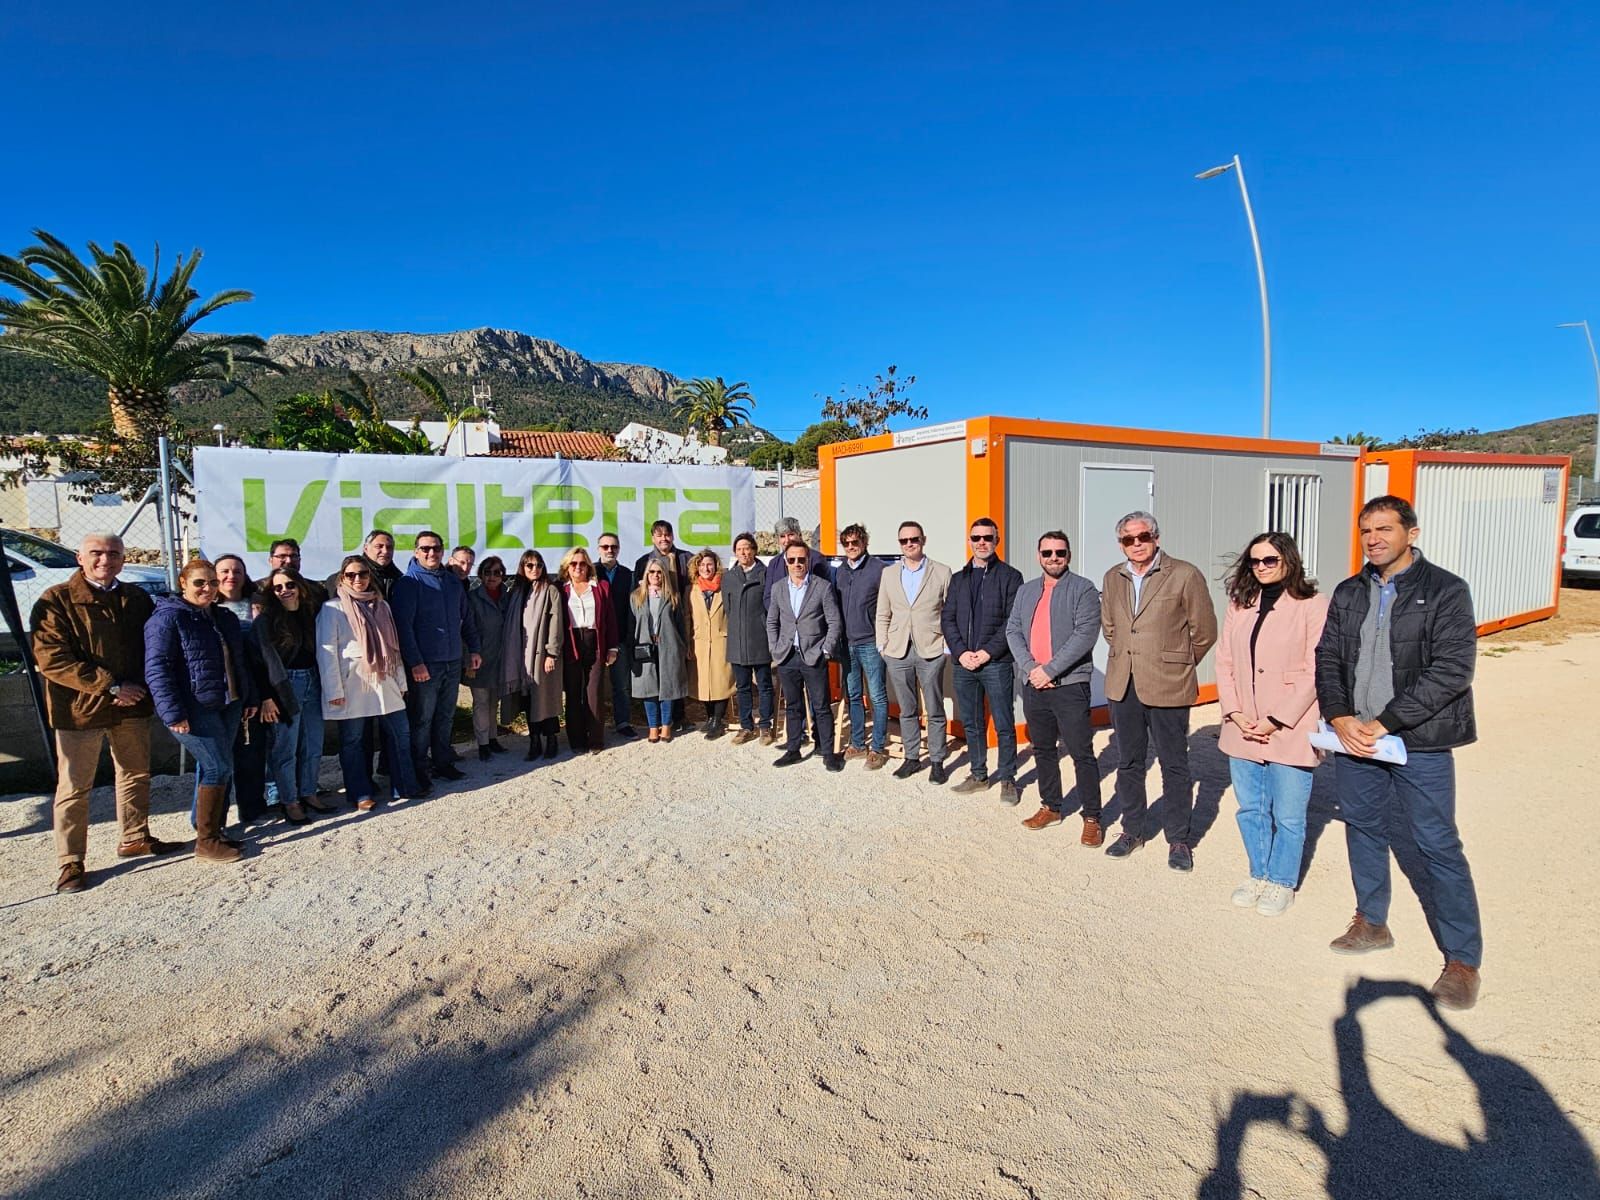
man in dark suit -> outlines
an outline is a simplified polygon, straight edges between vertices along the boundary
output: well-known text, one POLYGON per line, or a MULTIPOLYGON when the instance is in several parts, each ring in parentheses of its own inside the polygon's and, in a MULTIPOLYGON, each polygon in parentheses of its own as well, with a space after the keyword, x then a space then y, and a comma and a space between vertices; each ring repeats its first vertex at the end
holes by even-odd
POLYGON ((802 542, 792 542, 782 550, 788 579, 771 590, 766 620, 768 643, 781 680, 786 707, 786 752, 773 764, 782 767, 801 762, 800 742, 805 723, 805 709, 808 700, 818 749, 828 771, 843 771, 843 756, 834 751, 834 727, 828 693, 829 661, 836 652, 843 636, 843 622, 836 593, 829 580, 810 574, 810 549, 802 542))
POLYGON ((603 532, 597 542, 598 555, 597 577, 607 583, 616 620, 619 641, 616 660, 608 667, 614 728, 620 737, 630 739, 637 736, 631 725, 631 657, 633 641, 633 626, 631 596, 635 583, 635 574, 619 562, 620 538, 616 532, 603 532))

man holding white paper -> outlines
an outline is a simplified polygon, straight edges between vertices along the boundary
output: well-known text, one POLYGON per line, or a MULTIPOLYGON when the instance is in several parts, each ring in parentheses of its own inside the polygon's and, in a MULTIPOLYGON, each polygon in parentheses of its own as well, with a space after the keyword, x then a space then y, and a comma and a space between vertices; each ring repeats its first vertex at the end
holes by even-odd
POLYGON ((1476 740, 1471 684, 1476 657, 1476 625, 1466 582, 1425 559, 1415 547, 1419 532, 1417 514, 1409 502, 1396 496, 1379 496, 1363 506, 1358 525, 1367 567, 1335 588, 1316 655, 1316 686, 1320 710, 1342 743, 1335 773, 1358 909, 1348 930, 1330 944, 1335 953, 1359 954, 1394 946, 1387 919, 1390 900, 1389 829, 1392 802, 1402 803, 1433 886, 1436 931, 1447 961, 1431 993, 1442 1007, 1471 1008, 1477 999, 1482 951, 1481 923, 1473 880, 1456 825, 1453 749, 1476 740), (1380 737, 1397 735, 1407 749, 1405 763, 1380 762, 1374 755, 1380 737))

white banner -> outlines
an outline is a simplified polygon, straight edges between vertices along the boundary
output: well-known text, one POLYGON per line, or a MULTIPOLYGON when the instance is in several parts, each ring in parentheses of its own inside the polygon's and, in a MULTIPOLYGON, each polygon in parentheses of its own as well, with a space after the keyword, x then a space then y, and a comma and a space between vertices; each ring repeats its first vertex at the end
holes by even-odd
POLYGON ((693 550, 708 546, 726 555, 736 534, 754 525, 753 472, 747 468, 539 459, 371 455, 196 447, 195 476, 201 553, 210 559, 227 552, 242 555, 255 579, 265 572, 270 544, 288 536, 301 543, 305 575, 316 580, 336 571, 345 555, 359 552, 367 531, 377 528, 391 531, 397 540, 396 562, 405 567, 415 535, 426 528, 439 533, 448 549, 463 544, 504 559, 511 572, 524 548, 543 551, 552 574, 566 548, 593 545, 602 531, 617 531, 623 543, 622 557, 629 565, 651 545, 649 529, 658 518, 672 522, 678 546, 693 550))

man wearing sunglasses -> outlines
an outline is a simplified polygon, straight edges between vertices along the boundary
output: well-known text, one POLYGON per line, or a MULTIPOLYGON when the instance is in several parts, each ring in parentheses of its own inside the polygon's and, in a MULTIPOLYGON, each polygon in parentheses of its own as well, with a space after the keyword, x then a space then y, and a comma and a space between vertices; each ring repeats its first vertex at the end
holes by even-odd
POLYGON ((946 645, 941 622, 951 580, 950 568, 925 556, 925 533, 919 522, 906 521, 897 530, 901 561, 886 568, 880 583, 875 626, 876 644, 885 661, 887 674, 898 708, 905 759, 893 776, 907 780, 928 766, 930 783, 945 784, 946 726, 943 685, 946 645), (928 760, 921 758, 922 734, 919 716, 925 712, 927 724, 928 760))
POLYGON ((1108 646, 1105 687, 1118 753, 1117 795, 1123 812, 1123 832, 1105 851, 1110 858, 1124 859, 1145 843, 1147 753, 1153 739, 1161 768, 1164 824, 1171 870, 1190 871, 1193 867, 1190 826, 1193 800, 1187 749, 1190 711, 1198 696, 1197 667, 1219 636, 1215 608, 1204 575, 1193 565, 1163 553, 1158 522, 1152 513, 1136 511, 1118 521, 1115 534, 1127 560, 1107 572, 1103 584, 1102 625, 1108 646))
POLYGON ((635 578, 632 571, 619 560, 621 546, 619 533, 608 530, 601 534, 596 544, 598 554, 596 577, 608 584, 618 631, 619 644, 616 658, 608 668, 613 722, 616 733, 623 739, 634 739, 637 735, 631 724, 631 658, 634 628, 631 601, 635 578))
POLYGON ((1099 771, 1093 749, 1090 713, 1090 684, 1093 668, 1092 653, 1100 633, 1100 594, 1090 581, 1068 570, 1072 554, 1066 533, 1055 529, 1039 536, 1036 553, 1042 575, 1021 585, 1006 628, 1022 694, 1023 712, 1037 765, 1041 808, 1023 823, 1027 829, 1039 831, 1064 820, 1060 754, 1063 744, 1074 765, 1077 796, 1082 823, 1081 844, 1093 847, 1102 843, 1099 771))
POLYGON ((876 645, 876 614, 884 566, 867 553, 868 535, 863 524, 848 525, 839 535, 845 558, 834 567, 833 574, 843 616, 847 661, 845 684, 850 714, 850 743, 845 752, 846 759, 865 758, 868 770, 881 769, 887 761, 886 747, 888 698, 884 661, 876 645), (872 715, 871 745, 869 750, 863 696, 870 696, 872 715))
POLYGON ((810 549, 802 542, 789 544, 781 555, 789 578, 771 594, 766 620, 768 646, 780 677, 786 706, 786 752, 773 763, 781 768, 801 762, 800 746, 808 700, 815 734, 815 746, 830 773, 843 770, 843 757, 833 751, 834 724, 829 699, 829 662, 842 640, 843 624, 835 589, 827 579, 810 574, 810 549))
POLYGON ((1013 663, 1005 631, 1022 579, 1021 574, 998 556, 998 525, 986 516, 974 522, 969 529, 970 560, 952 579, 943 614, 943 634, 954 663, 953 676, 958 710, 964 729, 971 775, 953 790, 971 794, 991 787, 987 761, 987 720, 992 720, 996 730, 999 760, 996 768, 1001 801, 1014 806, 1021 800, 1015 784, 1016 746, 1013 663))
POLYGON ((454 780, 463 779, 452 744, 451 732, 462 676, 463 645, 472 671, 481 667, 479 629, 462 580, 443 561, 445 546, 438 532, 425 530, 416 535, 413 561, 392 592, 392 611, 402 655, 411 679, 406 695, 413 759, 419 787, 428 788, 433 777, 454 780))

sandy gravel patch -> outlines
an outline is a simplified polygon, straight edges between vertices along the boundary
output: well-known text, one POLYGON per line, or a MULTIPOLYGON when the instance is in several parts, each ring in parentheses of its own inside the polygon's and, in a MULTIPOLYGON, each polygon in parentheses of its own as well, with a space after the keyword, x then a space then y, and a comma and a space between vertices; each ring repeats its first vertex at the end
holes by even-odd
MULTIPOLYGON (((1353 911, 1342 834, 1325 780, 1314 798, 1316 851, 1298 903, 1278 921, 1231 909, 1227 894, 1245 871, 1211 707, 1196 710, 1193 740, 1205 833, 1192 876, 1170 872, 1157 845, 1120 864, 1077 845, 1077 820, 1037 835, 1019 828, 1035 793, 1018 809, 851 766, 835 777, 815 762, 776 772, 772 750, 690 738, 533 767, 503 758, 426 802, 267 832, 240 868, 144 859, 78 897, 54 897, 47 801, 23 796, 0 803, 0 1187, 8 1197, 680 1196, 753 1197, 1593 1196, 1600 1111, 1594 783, 1600 760, 1589 732, 1600 637, 1482 658, 1478 694, 1483 742, 1459 755, 1461 823, 1483 902, 1487 946, 1483 1003, 1473 1013, 1435 1016, 1417 996, 1441 964, 1420 906, 1397 872, 1394 952, 1352 961, 1325 950, 1353 911)), ((90 870, 115 870, 110 792, 96 793, 90 870)), ((182 829, 183 783, 159 782, 157 833, 182 829)))

